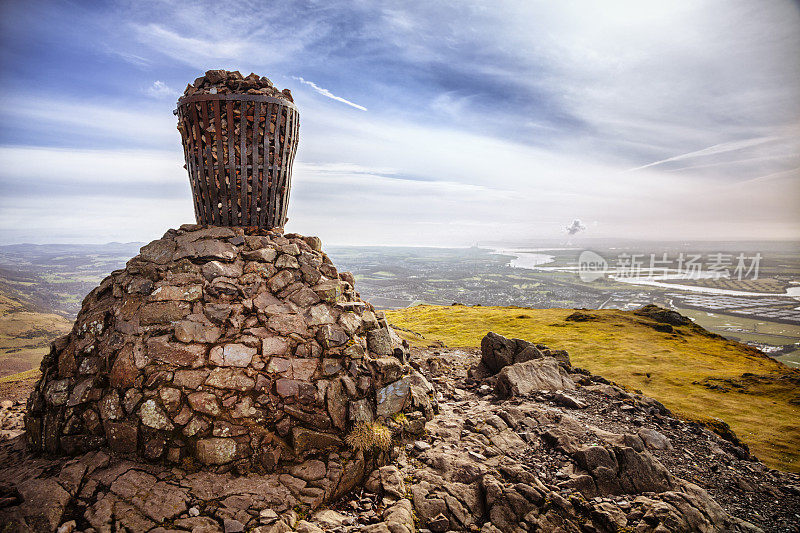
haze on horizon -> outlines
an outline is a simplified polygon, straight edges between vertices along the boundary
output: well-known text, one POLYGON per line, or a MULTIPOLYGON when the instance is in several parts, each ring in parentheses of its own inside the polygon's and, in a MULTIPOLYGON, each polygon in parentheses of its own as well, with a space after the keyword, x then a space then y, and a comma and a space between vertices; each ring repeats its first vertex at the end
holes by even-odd
POLYGON ((212 67, 259 73, 292 90, 301 112, 301 140, 294 171, 288 230, 319 235, 326 243, 461 246, 484 242, 567 239, 567 226, 581 220, 584 238, 667 240, 798 240, 800 233, 800 10, 795 1, 577 2, 406 2, 383 8, 374 2, 302 2, 279 4, 156 1, 91 3, 9 0, 0 7, 0 243, 148 241, 194 217, 173 108, 185 85, 212 67))

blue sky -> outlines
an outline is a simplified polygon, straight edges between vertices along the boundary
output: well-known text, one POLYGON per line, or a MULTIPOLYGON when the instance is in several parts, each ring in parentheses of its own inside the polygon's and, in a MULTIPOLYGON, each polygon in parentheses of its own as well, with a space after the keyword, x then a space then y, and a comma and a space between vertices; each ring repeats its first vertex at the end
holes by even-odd
POLYGON ((565 227, 577 218, 584 222, 586 237, 653 239, 800 239, 800 9, 792 1, 595 1, 243 2, 51 2, 6 0, 0 8, 0 242, 66 242, 147 241, 194 217, 173 110, 182 89, 209 68, 223 68, 267 75, 278 86, 291 88, 301 111, 301 141, 294 171, 288 230, 318 235, 331 244, 465 245, 487 241, 566 238, 565 227))

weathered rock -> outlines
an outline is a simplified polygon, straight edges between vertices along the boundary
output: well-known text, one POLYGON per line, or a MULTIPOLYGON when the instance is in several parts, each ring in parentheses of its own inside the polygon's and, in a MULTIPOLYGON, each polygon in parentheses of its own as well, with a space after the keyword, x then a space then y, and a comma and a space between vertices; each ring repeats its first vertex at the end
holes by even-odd
POLYGON ((188 320, 181 320, 175 326, 175 335, 176 339, 184 343, 215 343, 220 337, 222 333, 221 329, 217 327, 188 320))
POLYGON ((174 261, 183 258, 228 261, 233 261, 237 255, 237 251, 235 247, 229 243, 218 240, 200 240, 192 242, 180 242, 174 256, 174 261))
POLYGON ((208 465, 212 465, 229 463, 235 458, 236 452, 236 441, 229 438, 209 438, 205 439, 201 439, 197 441, 197 456, 201 463, 208 465))
POLYGON ((202 270, 203 275, 209 282, 218 277, 237 278, 243 274, 243 266, 241 262, 229 263, 225 263, 218 261, 211 261, 204 264, 201 270, 202 270))
POLYGON ((380 417, 387 417, 402 411, 409 401, 411 389, 409 383, 404 380, 398 380, 378 390, 376 394, 376 414, 380 417))
POLYGON ((153 399, 143 402, 139 410, 139 414, 142 424, 155 429, 170 430, 174 427, 166 414, 153 399))
POLYGON ((340 438, 333 434, 310 430, 305 428, 295 427, 293 430, 293 441, 295 452, 301 457, 311 451, 319 451, 337 448, 342 446, 343 442, 340 438))
POLYGON ((482 355, 481 362, 493 373, 499 373, 505 366, 540 358, 544 356, 536 346, 529 342, 518 339, 508 339, 490 331, 481 341, 481 351, 482 355))
POLYGON ((223 346, 219 346, 212 348, 209 358, 210 362, 218 366, 229 366, 245 368, 249 366, 253 358, 258 353, 257 349, 242 344, 234 343, 223 346))
POLYGON ((647 428, 643 428, 638 431, 638 435, 649 449, 664 450, 672 449, 671 441, 661 433, 655 430, 647 428))
POLYGON ((172 342, 167 335, 159 337, 154 337, 147 340, 147 350, 148 356, 159 362, 181 366, 187 366, 195 368, 205 365, 206 353, 207 349, 205 345, 186 345, 172 342))
POLYGON ((575 390, 575 384, 563 368, 552 358, 543 358, 510 365, 503 368, 497 375, 496 390, 499 395, 506 397, 529 394, 538 390, 575 390))
POLYGON ((391 340, 388 328, 381 328, 379 329, 375 329, 368 331, 367 335, 368 349, 379 356, 390 355, 393 353, 391 340))

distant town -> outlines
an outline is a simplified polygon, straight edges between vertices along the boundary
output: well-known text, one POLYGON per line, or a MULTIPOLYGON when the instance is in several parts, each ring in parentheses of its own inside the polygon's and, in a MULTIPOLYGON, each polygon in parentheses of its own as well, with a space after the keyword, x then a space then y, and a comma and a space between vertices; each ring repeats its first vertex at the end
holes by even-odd
MULTIPOLYGON (((800 251, 764 250, 758 280, 708 279, 671 283, 639 284, 605 275, 589 281, 583 280, 576 269, 580 248, 570 247, 538 248, 530 246, 518 249, 495 246, 474 246, 470 248, 431 248, 331 246, 326 249, 340 269, 354 272, 357 289, 365 299, 382 308, 401 308, 417 304, 505 306, 544 308, 551 307, 630 310, 652 303, 675 309, 715 333, 752 345, 790 365, 800 366, 800 299, 779 293, 797 290, 796 282, 800 279, 800 251)), ((0 246, 0 292, 12 295, 17 294, 38 310, 53 312, 70 319, 77 313, 82 299, 101 279, 137 253, 141 243, 111 244, 103 245, 0 246)), ((625 249, 622 245, 598 249, 601 256, 608 257, 625 249)), ((660 252, 656 243, 652 252, 660 252)))

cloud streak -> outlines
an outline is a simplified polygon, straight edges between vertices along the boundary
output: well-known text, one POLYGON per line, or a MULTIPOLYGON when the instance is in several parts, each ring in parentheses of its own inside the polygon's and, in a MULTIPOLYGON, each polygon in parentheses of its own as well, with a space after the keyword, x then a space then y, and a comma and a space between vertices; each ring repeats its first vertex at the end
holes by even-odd
POLYGON ((342 97, 334 95, 327 89, 320 87, 313 82, 306 80, 301 77, 294 77, 292 78, 310 87, 317 93, 328 98, 335 100, 362 111, 367 111, 367 108, 361 105, 357 104, 342 97))
POLYGON ((748 139, 718 144, 694 151, 653 162, 630 169, 628 171, 636 171, 670 162, 679 161, 701 157, 726 153, 750 148, 781 139, 781 137, 766 137, 762 138, 748 139))

